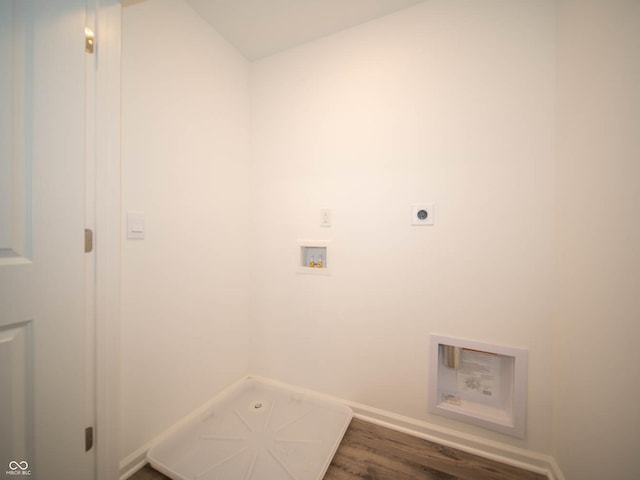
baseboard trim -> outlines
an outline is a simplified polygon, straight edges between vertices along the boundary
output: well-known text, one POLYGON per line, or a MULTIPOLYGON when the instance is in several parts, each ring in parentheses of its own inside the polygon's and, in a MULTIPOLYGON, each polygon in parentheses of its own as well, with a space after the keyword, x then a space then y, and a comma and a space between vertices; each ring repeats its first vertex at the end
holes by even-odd
POLYGON ((375 424, 400 432, 430 441, 504 464, 544 475, 550 480, 565 480, 558 470, 552 457, 526 450, 477 438, 470 438, 456 431, 447 432, 439 427, 434 432, 434 426, 414 419, 396 419, 394 414, 375 412, 372 416, 371 407, 358 405, 350 405, 354 412, 354 417, 375 424))
POLYGON ((126 480, 146 464, 146 454, 155 445, 190 421, 207 411, 226 392, 248 378, 257 378, 264 382, 304 394, 318 396, 347 405, 353 410, 355 417, 398 431, 509 465, 544 475, 550 480, 566 480, 555 460, 552 456, 484 439, 474 435, 467 434, 448 428, 439 426, 359 403, 320 393, 256 375, 247 375, 239 380, 185 417, 161 434, 139 448, 120 462, 120 480, 126 480))
POLYGON ((552 456, 498 442, 487 440, 480 437, 397 414, 363 404, 293 386, 282 382, 258 376, 253 376, 263 381, 302 393, 308 393, 326 398, 349 406, 354 412, 355 417, 404 433, 435 442, 505 464, 544 475, 550 480, 566 480, 552 456))

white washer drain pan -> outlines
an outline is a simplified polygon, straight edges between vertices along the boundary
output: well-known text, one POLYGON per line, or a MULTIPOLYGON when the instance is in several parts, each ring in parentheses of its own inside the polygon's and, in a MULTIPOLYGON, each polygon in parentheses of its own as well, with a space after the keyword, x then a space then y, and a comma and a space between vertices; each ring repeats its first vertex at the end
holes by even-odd
POLYGON ((147 455, 147 459, 153 468, 176 480, 319 480, 323 477, 352 418, 351 408, 308 394, 304 394, 278 387, 254 378, 247 378, 222 396, 207 412, 150 450, 147 455))

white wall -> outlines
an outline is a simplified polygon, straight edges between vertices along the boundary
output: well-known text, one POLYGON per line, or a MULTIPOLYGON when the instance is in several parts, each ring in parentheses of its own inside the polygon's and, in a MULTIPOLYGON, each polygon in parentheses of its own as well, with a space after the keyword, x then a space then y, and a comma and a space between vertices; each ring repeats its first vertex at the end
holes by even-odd
POLYGON ((122 195, 123 215, 128 209, 146 212, 146 240, 123 240, 122 251, 121 459, 126 456, 248 371, 248 264, 248 228, 246 213, 248 206, 248 63, 181 0, 151 0, 123 8, 122 147, 122 195))
POLYGON ((640 302, 636 293, 640 278, 638 217, 639 139, 639 2, 561 1, 556 25, 556 1, 435 0, 254 63, 251 67, 181 0, 149 0, 124 8, 123 123, 123 208, 147 212, 147 240, 122 242, 122 458, 239 377, 250 371, 438 424, 555 455, 568 479, 632 478, 640 468, 636 450, 640 396, 637 378, 640 302), (427 414, 428 335, 430 331, 530 349, 527 439, 521 441, 427 414), (297 239, 331 239, 332 277, 296 275, 297 239), (436 226, 410 227, 410 204, 435 202, 436 226), (319 209, 333 209, 333 227, 319 228, 319 209), (556 26, 559 33, 556 71, 556 26))
POLYGON ((589 1, 562 1, 559 5, 559 33, 557 204, 558 307, 555 336, 557 344, 554 420, 555 454, 568 479, 593 480, 608 478, 619 480, 637 480, 640 470, 638 436, 640 432, 640 350, 637 344, 640 337, 640 251, 640 104, 640 4, 637 0, 589 1))
POLYGON ((420 419, 545 452, 550 449, 551 410, 554 206, 555 3, 551 1, 517 2, 502 0, 434 0, 258 62, 252 65, 252 238, 254 249, 252 296, 252 367, 256 373, 420 419), (529 349, 528 437, 522 441, 427 414, 428 338, 430 331, 529 349), (296 275, 297 239, 331 239, 332 277, 296 275), (436 225, 430 228, 409 226, 411 204, 434 201, 436 225), (333 209, 333 226, 328 229, 318 227, 321 207, 333 209))

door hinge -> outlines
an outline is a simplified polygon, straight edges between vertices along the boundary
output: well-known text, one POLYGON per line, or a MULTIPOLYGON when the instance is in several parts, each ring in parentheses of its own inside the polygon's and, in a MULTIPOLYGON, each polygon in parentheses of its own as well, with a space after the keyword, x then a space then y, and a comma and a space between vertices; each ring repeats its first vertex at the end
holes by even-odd
POLYGON ((94 34, 93 30, 87 27, 85 27, 85 51, 90 54, 94 54, 95 41, 94 34))
POLYGON ((84 242, 84 252, 86 253, 90 253, 93 249, 93 231, 90 229, 85 229, 84 242))
POLYGON ((85 451, 87 452, 92 449, 94 441, 94 430, 92 426, 85 428, 85 451))

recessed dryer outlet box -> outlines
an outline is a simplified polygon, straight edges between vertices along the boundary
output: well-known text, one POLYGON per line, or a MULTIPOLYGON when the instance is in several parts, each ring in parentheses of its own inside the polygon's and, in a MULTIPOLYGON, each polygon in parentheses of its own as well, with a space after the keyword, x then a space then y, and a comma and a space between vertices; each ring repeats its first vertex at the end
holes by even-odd
POLYGON ((419 205, 412 205, 412 211, 411 224, 415 226, 434 225, 434 204, 421 204, 419 205))
POLYGON ((527 350, 519 348, 507 347, 463 339, 436 335, 430 335, 429 392, 429 412, 520 438, 524 438, 526 418, 527 350))

